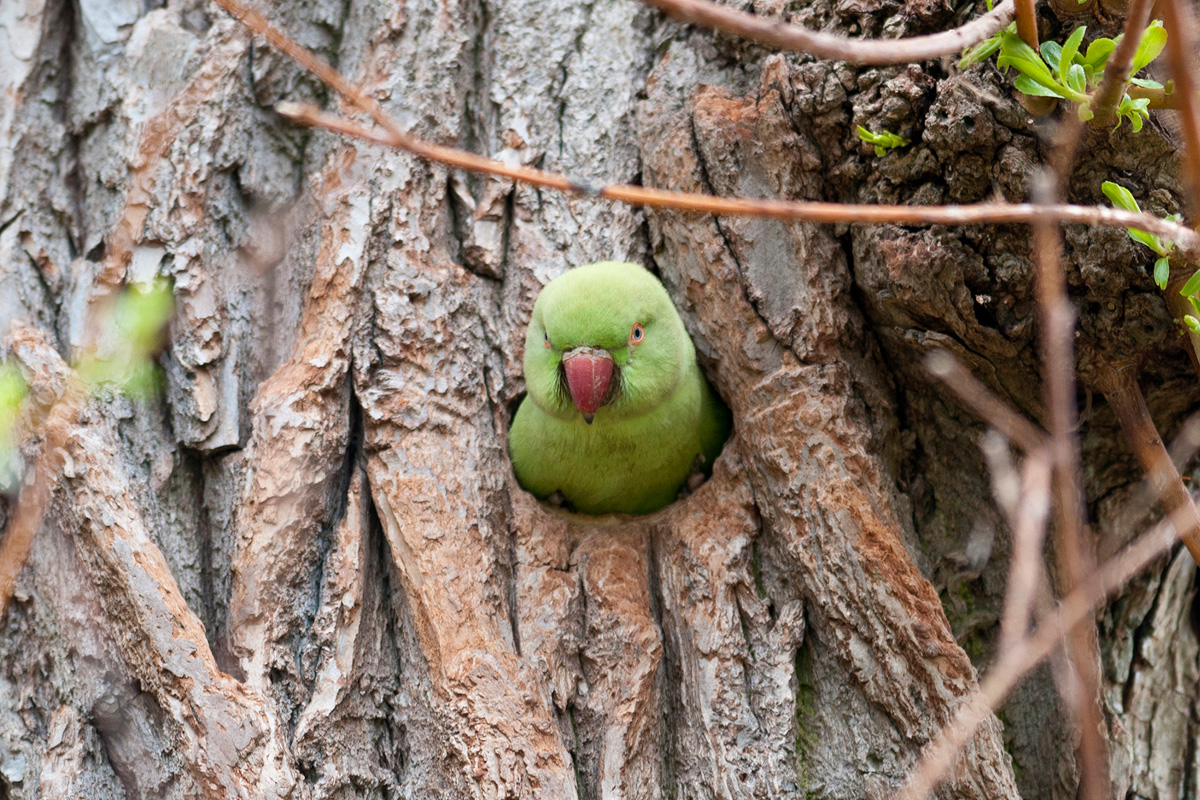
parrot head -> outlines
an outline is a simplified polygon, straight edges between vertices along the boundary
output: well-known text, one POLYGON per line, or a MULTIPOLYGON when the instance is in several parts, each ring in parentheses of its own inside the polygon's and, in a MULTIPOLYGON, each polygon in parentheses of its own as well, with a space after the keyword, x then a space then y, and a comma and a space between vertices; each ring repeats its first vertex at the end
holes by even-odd
POLYGON ((616 420, 636 417, 653 409, 673 392, 695 357, 692 343, 664 287, 654 275, 636 263, 604 262, 575 268, 547 284, 536 300, 526 339, 524 369, 529 397, 548 414, 564 419, 580 419, 589 425, 599 416, 616 420))

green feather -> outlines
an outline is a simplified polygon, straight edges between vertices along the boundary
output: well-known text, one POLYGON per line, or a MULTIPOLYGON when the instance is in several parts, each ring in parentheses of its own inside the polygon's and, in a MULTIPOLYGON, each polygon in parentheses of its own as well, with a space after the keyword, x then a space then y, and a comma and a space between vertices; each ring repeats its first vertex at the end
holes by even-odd
POLYGON ((604 262, 575 268, 548 284, 538 296, 526 337, 524 364, 527 393, 514 418, 509 437, 509 452, 519 484, 541 500, 558 491, 575 510, 588 514, 653 512, 673 501, 698 462, 708 473, 730 431, 729 411, 708 385, 696 363, 694 347, 665 289, 651 273, 635 263, 604 262), (589 425, 571 399, 560 366, 565 352, 584 346, 607 350, 615 364, 615 392, 589 425), (643 341, 631 344, 630 334, 636 323, 644 327, 643 341))

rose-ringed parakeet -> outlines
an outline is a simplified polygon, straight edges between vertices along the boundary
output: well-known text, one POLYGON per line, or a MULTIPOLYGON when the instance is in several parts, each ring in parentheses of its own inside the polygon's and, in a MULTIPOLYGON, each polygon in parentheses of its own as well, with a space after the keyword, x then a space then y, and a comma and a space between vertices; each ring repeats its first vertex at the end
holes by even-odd
POLYGON ((696 362, 694 347, 664 287, 649 271, 633 263, 605 262, 574 268, 548 284, 538 296, 527 332, 524 365, 527 393, 514 418, 509 437, 509 452, 519 484, 541 500, 557 492, 576 510, 588 514, 652 512, 673 501, 697 465, 709 470, 731 428, 728 410, 707 384, 696 362))

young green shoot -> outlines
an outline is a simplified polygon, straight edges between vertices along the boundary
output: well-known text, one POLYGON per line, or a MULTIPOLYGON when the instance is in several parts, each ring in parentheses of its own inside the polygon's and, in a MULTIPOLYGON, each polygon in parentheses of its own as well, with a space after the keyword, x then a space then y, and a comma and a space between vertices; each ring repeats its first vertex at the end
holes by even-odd
MULTIPOLYGON (((1175 247, 1174 243, 1148 232, 1132 228, 1126 230, 1132 240, 1149 248, 1158 256, 1154 267, 1153 276, 1156 284, 1162 291, 1166 291, 1170 273, 1169 258, 1175 247)), ((1183 322, 1193 333, 1200 333, 1200 270, 1197 270, 1180 290, 1180 295, 1188 299, 1194 313, 1184 316, 1183 322)), ((1102 191, 1115 207, 1136 213, 1142 213, 1139 205, 1129 190, 1111 181, 1107 181, 1102 184, 1102 191)), ((1174 214, 1166 218, 1170 221, 1179 221, 1180 214, 1174 214)))
POLYGON ((874 146, 874 150, 877 157, 883 157, 892 149, 909 145, 909 140, 897 134, 887 131, 873 132, 861 126, 857 126, 857 132, 860 139, 874 146))
MULTIPOLYGON (((1148 247, 1160 257, 1155 261, 1154 282, 1165 292, 1169 275, 1169 257, 1174 247, 1174 243, 1162 239, 1158 236, 1141 230, 1131 228, 1126 230, 1132 240, 1148 247)), ((1114 207, 1136 213, 1142 213, 1139 205, 1129 190, 1111 181, 1105 181, 1102 185, 1102 191, 1114 207)), ((1180 217, 1176 214, 1166 218, 1171 221, 1177 221, 1180 217)))

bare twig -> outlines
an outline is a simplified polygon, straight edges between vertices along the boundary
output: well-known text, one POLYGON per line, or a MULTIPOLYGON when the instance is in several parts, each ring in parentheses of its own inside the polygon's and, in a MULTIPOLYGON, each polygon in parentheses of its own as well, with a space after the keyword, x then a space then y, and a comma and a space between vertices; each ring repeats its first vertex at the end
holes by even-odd
POLYGON ((1039 40, 1037 26, 1036 9, 1034 0, 1015 0, 1015 14, 1018 35, 1028 45, 1036 51, 1039 47, 1039 40))
POLYGON ((515 166, 456 148, 435 144, 404 132, 375 99, 267 21, 263 16, 235 0, 215 0, 219 5, 321 79, 354 106, 369 115, 385 132, 376 132, 308 105, 280 103, 279 112, 297 121, 401 149, 431 160, 471 171, 505 177, 531 185, 635 205, 724 215, 749 216, 828 223, 847 222, 874 224, 947 225, 1029 223, 1037 218, 1122 228, 1135 227, 1171 239, 1182 252, 1200 256, 1200 237, 1192 230, 1149 215, 1106 208, 1063 205, 1041 206, 997 203, 960 206, 859 205, 802 201, 732 198, 648 188, 626 184, 609 184, 597 187, 554 172, 523 166, 515 166))
MULTIPOLYGON (((1130 67, 1148 20, 1153 0, 1134 0, 1127 18, 1122 39, 1107 62, 1101 83, 1093 96, 1096 100, 1093 120, 1094 124, 1111 125, 1113 117, 1113 110, 1119 102, 1128 83, 1130 67)), ((1064 188, 1069 182, 1086 126, 1076 112, 1063 115, 1048 161, 1058 177, 1057 185, 1064 188)), ((1065 200, 1065 196, 1057 196, 1046 200, 1065 200)))
MULTIPOLYGON (((1110 527, 1105 536, 1097 541, 1098 557, 1106 559, 1128 543, 1137 529, 1150 512, 1159 495, 1149 476, 1145 475, 1137 488, 1116 511, 1109 515, 1110 527), (1125 531, 1131 532, 1127 537, 1125 531)), ((1182 471, 1192 460, 1200 449, 1200 412, 1196 412, 1185 421, 1167 449, 1176 471, 1182 471)))
POLYGON ((1047 441, 1045 433, 989 390, 986 386, 965 369, 952 354, 944 350, 934 350, 926 356, 926 367, 930 373, 944 382, 974 413, 1028 453, 1043 449, 1047 441))
POLYGON ((1149 88, 1132 85, 1127 88, 1128 95, 1134 99, 1147 98, 1151 101, 1147 107, 1151 110, 1160 110, 1164 109, 1179 110, 1179 100, 1177 93, 1173 91, 1173 87, 1161 88, 1149 88))
MULTIPOLYGON (((433 144, 404 133, 396 134, 368 129, 346 119, 303 105, 283 102, 277 110, 296 121, 400 149, 452 166, 578 195, 618 201, 633 205, 730 216, 747 216, 826 223, 840 223, 919 225, 1028 224, 1041 217, 1061 222, 1147 230, 1173 240, 1181 251, 1200 254, 1200 235, 1190 229, 1147 214, 1133 213, 1111 208, 1069 205, 1035 206, 1031 204, 988 203, 963 206, 858 205, 810 201, 786 201, 729 197, 664 190, 624 184, 608 184, 596 188, 561 174, 535 168, 511 165, 455 148, 433 144)), ((215 0, 223 4, 231 0, 215 0)))
POLYGON ((956 754, 973 736, 976 729, 1004 700, 1023 676, 1054 651, 1068 631, 1091 617, 1094 608, 1172 546, 1176 539, 1176 521, 1173 517, 1159 522, 1067 596, 1057 610, 1041 617, 1034 634, 1021 640, 1015 647, 999 653, 998 659, 981 682, 978 691, 957 708, 954 716, 927 748, 895 800, 924 800, 952 766, 956 754))
POLYGON ((1099 385, 1120 423, 1157 496, 1161 499, 1167 513, 1185 515, 1191 518, 1189 529, 1199 533, 1181 532, 1181 538, 1195 560, 1200 564, 1200 515, 1192 501, 1172 460, 1159 436, 1136 380, 1135 372, 1132 366, 1117 367, 1105 366, 1099 373, 1099 385))
POLYGON ((1180 0, 1164 0, 1162 5, 1167 33, 1166 51, 1180 106, 1179 114, 1184 144, 1185 184, 1188 188, 1188 197, 1191 219, 1194 223, 1200 206, 1200 108, 1195 93, 1197 87, 1192 71, 1192 60, 1196 52, 1194 30, 1194 18, 1188 5, 1180 0))
POLYGON ((1143 34, 1148 25, 1154 0, 1132 0, 1121 38, 1107 62, 1101 82, 1094 95, 1095 99, 1092 105, 1092 110, 1098 123, 1111 124, 1113 112, 1117 107, 1129 81, 1132 63, 1143 34))
POLYGON ((1012 552, 1001 623, 999 652, 1005 652, 1019 643, 1027 634, 1039 585, 1043 578, 1042 549, 1050 505, 1051 464, 1048 451, 1038 450, 1027 457, 1022 473, 1020 500, 1012 522, 1012 552))
POLYGON ((1022 486, 1022 477, 1014 465, 1008 439, 992 426, 980 440, 980 448, 985 458, 991 478, 993 497, 1003 513, 1013 527, 1021 504, 1022 486))
POLYGON ((957 53, 988 38, 1012 22, 1014 12, 1012 0, 1004 0, 984 15, 955 29, 934 34, 903 39, 853 39, 821 32, 732 9, 707 0, 642 0, 679 21, 704 27, 783 50, 805 52, 821 58, 865 65, 883 65, 925 61, 957 53))
MULTIPOLYGON (((1073 341, 1075 312, 1067 296, 1065 279, 1060 262, 1058 234, 1051 221, 1039 221, 1034 224, 1036 272, 1036 294, 1041 317, 1041 344, 1048 425, 1051 437, 1050 448, 1053 461, 1059 510, 1058 520, 1065 546, 1062 550, 1064 578, 1068 589, 1073 589, 1090 568, 1083 554, 1083 502, 1076 434, 1078 420, 1075 399, 1075 368, 1073 341)), ((1050 186, 1043 186, 1038 192, 1044 195, 1051 195, 1050 186)))
MULTIPOLYGON (((1075 392, 1075 363, 1073 345, 1075 311, 1068 298, 1059 249, 1059 232, 1053 222, 1040 220, 1034 224, 1036 271, 1036 292, 1042 320, 1041 339, 1046 402, 1056 501, 1056 520, 1060 543, 1056 550, 1060 585, 1074 591, 1093 570, 1094 558, 1091 541, 1085 541, 1086 525, 1077 431, 1078 419, 1075 392)), ((1082 687, 1075 700, 1080 729, 1080 795, 1087 800, 1100 800, 1110 795, 1107 744, 1102 732, 1103 716, 1100 708, 1097 634, 1094 625, 1069 631, 1067 647, 1069 659, 1077 673, 1082 687)), ((1035 196, 1054 197, 1054 186, 1049 176, 1034 187, 1035 196)))
POLYGON ((1168 448, 1173 467, 1178 471, 1182 471, 1192 459, 1200 448, 1200 412, 1195 412, 1185 421, 1168 448))

